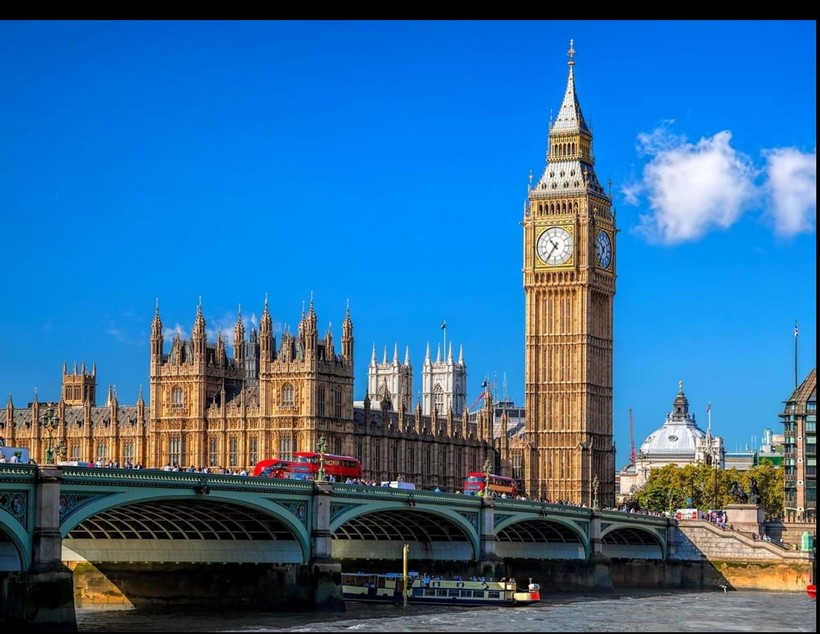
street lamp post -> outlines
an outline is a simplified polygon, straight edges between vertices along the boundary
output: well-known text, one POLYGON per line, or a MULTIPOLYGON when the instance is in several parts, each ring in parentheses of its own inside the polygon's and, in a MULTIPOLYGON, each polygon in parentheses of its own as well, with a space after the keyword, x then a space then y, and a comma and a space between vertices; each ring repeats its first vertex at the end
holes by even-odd
POLYGON ((490 479, 492 467, 492 464, 489 458, 487 458, 484 464, 485 484, 484 493, 485 497, 490 495, 490 479))
POLYGON ((593 499, 592 502, 592 508, 597 510, 599 504, 598 495, 599 485, 599 481, 597 474, 593 477, 592 488, 593 499))
POLYGON ((319 470, 317 476, 317 481, 325 481, 324 458, 325 453, 328 447, 327 442, 323 434, 319 439, 316 446, 316 450, 319 454, 319 470))
POLYGON ((55 454, 58 456, 63 456, 65 452, 65 448, 62 442, 58 442, 56 446, 53 445, 53 436, 59 425, 59 420, 55 413, 53 408, 49 408, 42 417, 41 422, 41 426, 47 435, 47 444, 45 458, 45 464, 50 465, 55 464, 54 458, 55 454))

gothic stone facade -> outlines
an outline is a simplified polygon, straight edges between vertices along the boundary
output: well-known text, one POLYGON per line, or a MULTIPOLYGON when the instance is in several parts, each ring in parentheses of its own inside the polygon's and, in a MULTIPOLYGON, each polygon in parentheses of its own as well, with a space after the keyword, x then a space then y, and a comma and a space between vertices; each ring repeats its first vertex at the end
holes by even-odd
POLYGON ((574 49, 570 43, 569 76, 561 108, 549 131, 547 162, 541 178, 529 190, 522 223, 524 236, 523 283, 525 294, 525 400, 527 429, 523 446, 518 450, 524 469, 525 486, 533 496, 592 505, 595 500, 608 507, 614 504, 614 455, 612 409, 613 385, 613 306, 615 290, 615 218, 610 199, 598 181, 594 167, 592 133, 585 120, 576 95, 574 75, 574 49))
POLYGON ((402 478, 425 488, 461 489, 465 472, 480 469, 487 459, 496 460, 491 440, 492 399, 473 420, 449 412, 422 416, 420 404, 410 413, 401 402, 395 411, 387 401, 372 406, 368 396, 359 408, 353 406, 353 325, 348 309, 342 324, 341 350, 337 350, 330 331, 320 338, 313 303, 300 319, 297 333, 283 332, 279 341, 274 337, 272 318, 266 301, 258 330, 252 326, 248 339, 240 312, 234 328, 234 357, 230 357, 221 333, 215 343, 208 342, 202 307, 198 306, 190 340, 175 332, 167 349, 158 306, 152 324, 150 362, 150 396, 147 404, 141 393, 135 406, 121 406, 113 389, 109 389, 104 407, 95 405, 96 371, 63 369, 63 386, 60 401, 40 403, 37 398, 25 408, 15 408, 11 396, 4 411, 0 409, 0 427, 8 445, 28 448, 35 461, 43 461, 49 440, 41 422, 50 409, 59 423, 50 441, 67 449, 62 459, 140 464, 153 469, 169 464, 237 468, 250 467, 265 457, 291 458, 294 451, 313 450, 322 435, 328 443, 328 452, 360 457, 365 478, 380 481, 402 478))

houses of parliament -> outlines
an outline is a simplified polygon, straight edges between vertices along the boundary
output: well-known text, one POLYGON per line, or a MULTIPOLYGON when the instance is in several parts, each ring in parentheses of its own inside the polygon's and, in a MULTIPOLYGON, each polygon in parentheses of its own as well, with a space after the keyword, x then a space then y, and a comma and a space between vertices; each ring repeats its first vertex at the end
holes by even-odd
POLYGON ((353 455, 361 459, 365 479, 378 481, 406 479, 423 488, 461 489, 467 471, 484 471, 487 459, 493 472, 515 477, 528 497, 610 507, 615 501, 615 452, 612 434, 613 305, 616 276, 616 224, 611 201, 595 175, 592 134, 582 113, 575 89, 575 51, 570 41, 568 78, 561 107, 550 125, 545 169, 536 183, 531 180, 523 211, 523 285, 525 296, 525 426, 511 435, 503 411, 500 421, 488 386, 481 407, 470 413, 466 401, 467 374, 463 351, 438 350, 434 358, 428 346, 422 370, 422 394, 414 408, 410 353, 399 363, 398 350, 378 364, 374 348, 363 402, 354 400, 354 324, 347 306, 338 343, 330 330, 320 334, 313 299, 302 312, 296 333, 285 331, 275 337, 267 298, 257 327, 248 328, 239 309, 230 346, 220 332, 215 342, 207 340, 202 304, 197 305, 190 339, 176 333, 166 342, 159 304, 155 308, 151 330, 148 401, 141 392, 135 405, 119 404, 115 391, 109 387, 103 406, 97 406, 97 366, 63 367, 60 401, 40 402, 37 397, 24 408, 17 408, 11 395, 0 415, 0 432, 9 446, 27 447, 35 461, 42 462, 49 442, 65 447, 64 459, 140 464, 153 469, 169 464, 235 468, 250 467, 265 457, 290 458, 295 451, 314 450, 323 437, 329 453, 353 455), (57 422, 50 438, 41 422, 46 418, 57 422))

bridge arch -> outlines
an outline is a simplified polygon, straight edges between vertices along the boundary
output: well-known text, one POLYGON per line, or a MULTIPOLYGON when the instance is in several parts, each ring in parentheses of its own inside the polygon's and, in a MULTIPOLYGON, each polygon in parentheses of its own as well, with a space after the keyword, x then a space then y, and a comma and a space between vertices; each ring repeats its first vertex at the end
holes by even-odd
POLYGON ((591 548, 588 533, 589 522, 579 523, 573 519, 553 516, 534 517, 530 515, 518 514, 503 518, 495 527, 495 554, 502 558, 572 559, 586 560, 591 548))
POLYGON ((17 572, 28 570, 31 564, 30 549, 30 538, 26 530, 15 516, 0 507, 0 572, 17 572))
MULTIPOLYGON (((63 542, 63 561, 155 562, 290 563, 301 564, 310 560, 309 503, 295 500, 290 508, 259 495, 251 496, 235 491, 212 491, 207 495, 171 489, 164 491, 141 489, 131 489, 81 498, 73 507, 64 510, 60 525, 63 542)), ((71 499, 71 495, 61 498, 61 508, 66 498, 71 499)))
POLYGON ((376 559, 387 560, 400 559, 403 545, 409 544, 413 559, 448 561, 477 561, 479 554, 479 539, 476 527, 478 513, 466 514, 448 508, 421 505, 408 507, 406 503, 397 502, 386 507, 384 501, 372 500, 358 505, 348 505, 332 516, 330 527, 333 539, 332 552, 334 559, 376 559))
POLYGON ((602 526, 601 534, 602 554, 610 558, 636 558, 666 560, 667 555, 666 532, 650 526, 641 526, 634 523, 613 523, 602 526))

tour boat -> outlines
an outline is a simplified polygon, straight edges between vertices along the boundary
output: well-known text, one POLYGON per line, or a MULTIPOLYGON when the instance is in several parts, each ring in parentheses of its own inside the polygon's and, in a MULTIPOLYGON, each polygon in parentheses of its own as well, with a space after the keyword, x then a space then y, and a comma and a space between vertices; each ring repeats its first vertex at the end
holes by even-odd
POLYGON ((526 588, 519 588, 515 579, 503 579, 497 581, 430 578, 413 572, 407 575, 407 587, 405 593, 404 580, 405 576, 400 573, 372 574, 372 573, 342 573, 343 596, 345 600, 368 602, 457 605, 486 605, 507 606, 528 605, 540 602, 540 585, 530 579, 526 588))

